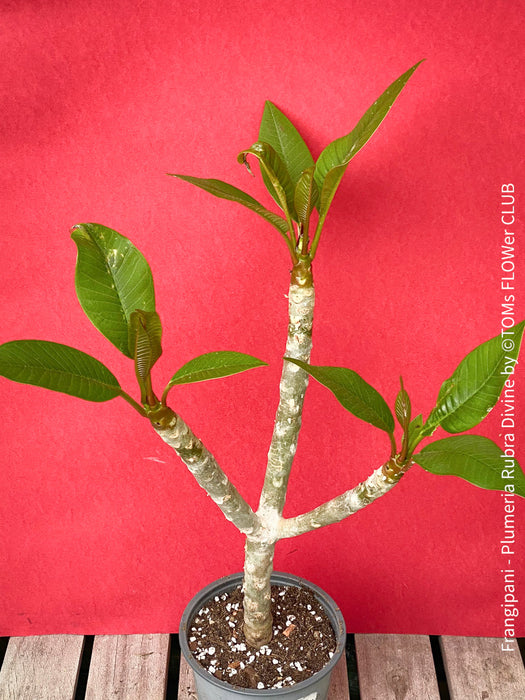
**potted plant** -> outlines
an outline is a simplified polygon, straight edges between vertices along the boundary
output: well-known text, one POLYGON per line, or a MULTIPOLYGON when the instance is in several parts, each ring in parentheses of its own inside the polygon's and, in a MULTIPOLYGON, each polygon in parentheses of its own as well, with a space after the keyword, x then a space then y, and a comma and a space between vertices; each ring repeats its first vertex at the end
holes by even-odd
POLYGON ((273 103, 266 102, 257 143, 240 153, 238 160, 250 169, 249 159, 258 160, 264 183, 283 214, 278 215, 244 192, 220 180, 174 175, 215 195, 239 203, 260 215, 277 230, 291 259, 288 330, 280 384, 280 394, 259 507, 254 511, 168 400, 173 386, 220 378, 265 365, 263 361, 243 353, 223 350, 198 356, 177 370, 160 393, 153 385, 151 371, 161 354, 162 324, 156 311, 152 273, 143 255, 126 237, 98 223, 73 226, 72 237, 78 249, 75 283, 78 299, 89 319, 106 338, 133 361, 141 399, 137 400, 123 390, 115 376, 98 360, 72 347, 41 340, 16 340, 0 345, 0 374, 12 380, 44 387, 100 403, 120 396, 144 417, 164 442, 173 449, 224 514, 246 538, 244 573, 213 583, 186 608, 181 629, 182 648, 193 660, 200 698, 256 697, 325 698, 330 672, 344 648, 344 622, 335 604, 320 589, 272 570, 275 543, 342 520, 389 492, 415 463, 435 474, 454 474, 479 487, 525 496, 525 478, 517 463, 486 437, 469 433, 495 405, 517 362, 525 322, 520 322, 470 351, 440 388, 434 408, 426 418, 413 409, 402 380, 392 411, 377 391, 350 368, 310 365, 314 303, 313 263, 330 206, 349 162, 371 137, 418 66, 419 62, 394 81, 369 109, 350 133, 330 143, 315 162, 297 129, 273 103), (309 511, 288 519, 283 517, 288 481, 297 445, 305 393, 310 377, 329 389, 346 410, 387 434, 390 448, 387 456, 365 481, 309 511), (222 651, 216 648, 224 633, 217 635, 215 614, 222 615, 226 629, 233 630, 222 651), (306 625, 315 650, 324 653, 321 665, 311 649, 306 650, 301 631, 306 625), (290 596, 299 608, 292 611, 279 604, 290 596), (432 436, 439 426, 451 436, 435 440, 432 436), (268 656, 272 672, 265 677, 261 666, 268 656), (395 439, 396 419, 401 428, 401 440, 395 439), (280 655, 272 659, 272 648, 280 645, 280 655), (293 647, 298 657, 291 657, 286 645, 293 647))

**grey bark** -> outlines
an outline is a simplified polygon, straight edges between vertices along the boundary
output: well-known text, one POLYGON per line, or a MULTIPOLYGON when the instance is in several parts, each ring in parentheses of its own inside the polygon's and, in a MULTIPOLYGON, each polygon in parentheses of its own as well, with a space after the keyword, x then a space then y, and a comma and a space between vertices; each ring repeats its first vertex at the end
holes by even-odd
MULTIPOLYGON (((297 444, 301 423, 304 398, 308 382, 308 374, 292 363, 284 362, 281 376, 279 402, 268 457, 267 467, 258 512, 262 517, 281 516, 284 507, 288 482, 297 444)), ((299 264, 293 269, 289 292, 289 322, 285 356, 309 362, 312 345, 312 330, 315 294, 310 267, 299 264)))
POLYGON ((293 537, 342 520, 375 501, 379 497, 389 492, 399 480, 400 476, 392 478, 385 474, 385 467, 379 467, 367 479, 351 489, 310 511, 297 517, 280 520, 278 533, 279 539, 293 537))
POLYGON ((175 450, 178 455, 186 465, 199 484, 219 507, 225 516, 229 520, 244 534, 252 535, 260 529, 259 520, 250 506, 241 495, 218 464, 215 459, 182 419, 170 409, 163 408, 161 420, 152 420, 153 427, 162 439, 175 450))
MULTIPOLYGON (((272 620, 270 606, 270 578, 277 531, 284 507, 288 482, 300 431, 305 391, 308 384, 308 374, 292 363, 284 362, 281 378, 279 399, 263 488, 257 514, 266 533, 256 539, 247 539, 244 573, 245 619, 244 629, 247 640, 256 647, 268 642, 272 639, 272 620)), ((289 291, 289 323, 285 355, 308 363, 312 345, 312 327, 315 296, 310 265, 300 262, 293 268, 289 291)))
POLYGON ((247 640, 250 645, 258 647, 271 641, 272 635, 271 596, 270 578, 273 568, 273 561, 275 542, 264 542, 253 540, 248 537, 246 541, 243 589, 244 589, 244 632, 247 640))

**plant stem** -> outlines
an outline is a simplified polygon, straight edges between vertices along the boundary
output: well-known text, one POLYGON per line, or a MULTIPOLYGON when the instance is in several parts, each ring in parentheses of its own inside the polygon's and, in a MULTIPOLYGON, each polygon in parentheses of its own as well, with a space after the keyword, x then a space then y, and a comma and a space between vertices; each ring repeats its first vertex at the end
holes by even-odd
POLYGON ((159 405, 158 412, 151 411, 149 417, 154 428, 161 438, 176 451, 177 455, 182 459, 199 484, 219 507, 227 519, 231 521, 240 531, 248 536, 260 531, 260 524, 259 519, 225 474, 211 454, 183 420, 168 407, 159 405))
POLYGON ((394 434, 393 433, 389 433, 389 437, 391 445, 391 459, 395 456, 397 452, 397 448, 394 434))
POLYGON ((278 539, 293 537, 345 519, 354 513, 373 502, 390 491, 398 482, 402 475, 390 476, 385 475, 385 471, 389 464, 389 463, 375 470, 367 479, 351 489, 308 512, 293 518, 281 519, 278 531, 278 539))
POLYGON ((314 259, 316 252, 319 243, 322 230, 326 217, 328 210, 327 208, 322 215, 320 215, 314 235, 311 247, 310 248, 310 256, 312 260, 314 259))
POLYGON ((275 545, 275 541, 260 541, 247 536, 245 552, 244 579, 243 583, 244 593, 244 632, 248 644, 257 648, 271 641, 272 637, 271 593, 270 578, 273 568, 273 560, 275 545))
MULTIPOLYGON (((258 514, 265 521, 274 520, 282 514, 290 472, 296 449, 301 422, 304 397, 308 382, 308 374, 292 363, 284 361, 280 384, 280 395, 269 453, 264 483, 259 506, 258 514)), ((286 347, 286 356, 308 362, 310 358, 314 303, 315 296, 310 261, 302 259, 292 269, 289 293, 289 323, 286 347)))
MULTIPOLYGON (((244 608, 244 628, 247 642, 256 647, 270 641, 272 636, 272 621, 270 605, 270 578, 277 530, 285 503, 287 487, 300 429, 304 397, 308 382, 308 375, 300 367, 284 361, 280 385, 280 396, 268 458, 268 463, 257 516, 262 527, 256 537, 247 537, 244 572, 245 603, 244 608)), ((289 326, 286 347, 286 355, 306 362, 310 359, 314 301, 314 290, 309 259, 304 258, 295 264, 292 271, 289 293, 289 326)))
POLYGON ((120 396, 125 400, 141 415, 145 417, 147 415, 145 409, 134 399, 128 394, 125 391, 121 390, 120 396))

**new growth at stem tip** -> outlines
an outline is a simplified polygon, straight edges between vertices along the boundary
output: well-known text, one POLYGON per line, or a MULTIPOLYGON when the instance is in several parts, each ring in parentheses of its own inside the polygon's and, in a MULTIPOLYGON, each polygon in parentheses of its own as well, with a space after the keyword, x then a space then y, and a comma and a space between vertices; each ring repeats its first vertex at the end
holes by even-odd
POLYGON ((312 261, 316 254, 325 220, 340 182, 350 162, 372 136, 386 116, 409 79, 423 61, 419 61, 393 82, 369 108, 350 132, 328 144, 315 162, 304 140, 290 120, 270 100, 265 103, 257 141, 238 155, 238 162, 245 165, 253 175, 247 156, 257 159, 263 181, 270 195, 282 212, 283 216, 273 213, 245 192, 220 180, 199 178, 180 174, 174 176, 191 183, 218 197, 237 202, 255 212, 275 227, 285 241, 294 265, 301 259, 312 261))

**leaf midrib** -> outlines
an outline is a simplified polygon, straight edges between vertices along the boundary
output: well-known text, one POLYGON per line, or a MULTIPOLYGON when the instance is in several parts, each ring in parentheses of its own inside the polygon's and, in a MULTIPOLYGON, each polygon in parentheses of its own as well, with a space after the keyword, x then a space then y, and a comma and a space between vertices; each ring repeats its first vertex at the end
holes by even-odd
MULTIPOLYGON (((91 238, 93 241, 102 258, 105 267, 114 285, 115 296, 117 297, 119 307, 118 314, 124 321, 127 327, 128 321, 128 317, 124 310, 124 296, 121 289, 121 286, 118 282, 112 267, 109 263, 109 257, 105 254, 105 250, 99 243, 98 236, 96 236, 91 238)), ((119 269, 121 268, 131 251, 131 247, 127 246, 121 260, 118 264, 119 269)), ((117 244, 112 248, 122 253, 121 242, 118 238, 113 242, 117 244)), ((108 290, 108 299, 112 297, 111 290, 104 282, 100 282, 100 283, 104 289, 108 290)))
MULTIPOLYGON (((123 300, 123 296, 119 287, 115 276, 113 273, 109 264, 109 258, 105 256, 103 251, 98 244, 97 240, 97 246, 101 252, 107 269, 114 283, 115 287, 115 291, 119 301, 120 309, 125 325, 128 326, 128 317, 124 310, 123 300)), ((119 264, 119 268, 122 266, 131 249, 128 247, 121 260, 119 264)), ((117 251, 119 250, 117 247, 117 251)))
MULTIPOLYGON (((371 414, 380 420, 380 422, 386 427, 383 429, 387 430, 387 427, 385 423, 382 415, 376 412, 376 410, 367 403, 363 401, 363 399, 355 393, 352 393, 347 389, 343 387, 342 390, 343 393, 348 396, 357 398, 357 402, 359 406, 363 408, 365 413, 371 414)), ((336 393, 331 389, 332 393, 336 393)))
MULTIPOLYGON (((351 397, 357 397, 357 401, 361 407, 364 407, 365 411, 379 419, 378 421, 385 427, 381 428, 387 433, 391 432, 382 414, 377 413, 376 409, 368 403, 363 400, 357 393, 352 393, 351 391, 340 384, 338 384, 339 392, 351 397)), ((367 384, 365 380, 360 377, 357 372, 354 371, 347 368, 331 368, 334 369, 343 370, 351 373, 351 376, 367 384)), ((331 391, 337 400, 346 408, 339 399, 334 391, 325 381, 321 382, 312 372, 311 374, 313 377, 331 391)), ((330 383, 334 385, 334 380, 329 378, 330 383)), ((314 368, 310 365, 310 369, 314 368)))
POLYGON ((215 368, 210 368, 206 370, 199 370, 173 377, 169 384, 173 386, 177 384, 189 383, 199 381, 204 381, 210 378, 222 378, 245 371, 256 367, 251 364, 247 363, 242 365, 241 364, 233 366, 234 371, 230 373, 217 377, 214 373, 216 369, 220 369, 220 365, 215 368), (195 379, 195 377, 203 377, 199 379, 195 379))
MULTIPOLYGON (((294 155, 296 148, 290 148, 288 151, 285 147, 284 130, 282 133, 274 115, 274 107, 272 103, 271 108, 271 113, 272 123, 274 127, 275 132, 279 141, 280 149, 284 157, 284 164, 291 178, 292 178, 292 174, 288 165, 286 162, 288 159, 286 154, 294 155)), ((312 165, 314 164, 313 157, 312 159, 312 165)))
MULTIPOLYGON (((464 407, 466 403, 470 401, 473 397, 477 396, 488 383, 495 375, 497 370, 501 364, 505 357, 502 357, 496 364, 492 372, 482 383, 479 387, 467 396, 464 401, 460 404, 451 412, 446 414, 437 425, 450 418, 456 414, 458 410, 464 407)), ((444 408, 446 405, 444 403, 444 408)))
MULTIPOLYGON (((441 450, 437 449, 433 450, 427 448, 426 453, 428 455, 433 455, 438 457, 436 458, 441 458, 445 455, 449 455, 453 457, 457 455, 461 457, 465 457, 470 461, 474 461, 480 464, 485 467, 489 466, 488 462, 483 461, 483 459, 477 456, 472 455, 471 453, 460 450, 454 449, 454 451, 450 450, 441 450)), ((412 458, 417 461, 418 456, 420 455, 416 455, 412 458)), ((492 458, 488 457, 486 458, 490 460, 492 458)))
MULTIPOLYGON (((118 309, 114 308, 113 313, 119 316, 127 326, 127 317, 124 311, 121 292, 118 285, 109 263, 108 257, 104 254, 104 250, 99 243, 98 238, 90 233, 89 239, 93 244, 101 256, 106 270, 114 284, 114 290, 115 294, 113 294, 111 288, 102 280, 98 279, 85 271, 84 273, 87 278, 101 288, 95 292, 100 296, 105 298, 106 302, 115 307, 115 295, 117 303, 118 309)), ((107 312, 96 312, 106 319, 107 312)), ((99 302, 92 300, 92 304, 98 305, 99 302)), ((124 254, 127 255, 128 251, 124 254)))
POLYGON ((10 362, 11 366, 19 368, 22 370, 32 369, 57 375, 62 376, 76 377, 88 382, 97 384, 101 386, 121 391, 121 388, 119 384, 109 384, 101 380, 81 374, 76 372, 58 368, 53 368, 27 363, 22 363, 14 361, 10 362))

